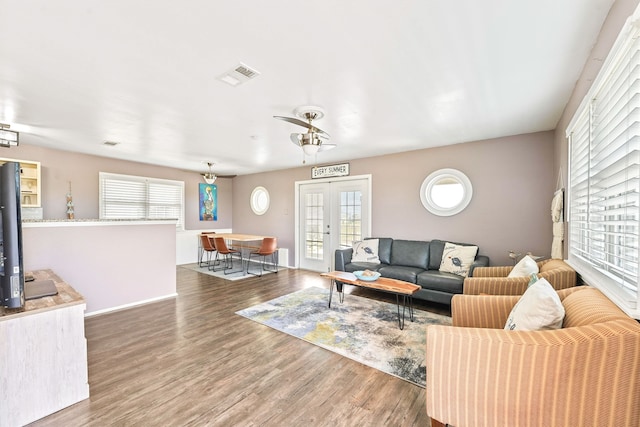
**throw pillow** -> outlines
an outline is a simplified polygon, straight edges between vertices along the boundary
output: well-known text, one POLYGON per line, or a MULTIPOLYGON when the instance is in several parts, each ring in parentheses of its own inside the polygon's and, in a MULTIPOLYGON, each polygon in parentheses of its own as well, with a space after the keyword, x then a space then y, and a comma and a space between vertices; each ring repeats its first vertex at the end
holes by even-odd
POLYGON ((539 269, 537 263, 530 256, 526 255, 517 263, 507 277, 511 278, 516 277, 525 277, 529 276, 533 273, 538 273, 539 269))
POLYGON ((446 241, 444 248, 439 271, 451 273, 465 277, 467 276, 471 266, 475 260, 478 250, 478 246, 468 246, 456 245, 446 241))
POLYGON ((539 280, 539 279, 536 273, 532 273, 530 276, 530 279, 527 285, 527 287, 529 287, 539 280))
POLYGON ((353 242, 353 252, 351 262, 366 262, 379 264, 380 260, 378 254, 379 239, 368 239, 366 240, 353 242))
POLYGON ((562 327, 565 311, 556 291, 546 279, 540 278, 527 289, 513 308, 509 316, 504 329, 509 330, 522 330, 527 331, 551 329, 558 329, 562 327))

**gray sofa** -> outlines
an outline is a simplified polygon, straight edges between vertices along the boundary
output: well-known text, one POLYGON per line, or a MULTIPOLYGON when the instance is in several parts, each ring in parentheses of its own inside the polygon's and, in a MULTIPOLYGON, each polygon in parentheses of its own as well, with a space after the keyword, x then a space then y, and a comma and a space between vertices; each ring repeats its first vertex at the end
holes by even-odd
MULTIPOLYGON (((353 248, 335 250, 335 270, 350 272, 367 269, 380 272, 382 277, 397 279, 420 285, 422 289, 415 294, 414 298, 446 304, 450 305, 453 295, 463 293, 464 276, 439 271, 444 248, 446 242, 441 240, 423 241, 403 240, 388 238, 379 238, 378 255, 381 263, 351 262, 353 248)), ((469 272, 470 277, 473 273, 473 269, 478 266, 489 266, 489 257, 478 254, 469 272)), ((451 242, 463 246, 471 246, 471 244, 451 242)), ((339 291, 341 287, 339 283, 339 291)))

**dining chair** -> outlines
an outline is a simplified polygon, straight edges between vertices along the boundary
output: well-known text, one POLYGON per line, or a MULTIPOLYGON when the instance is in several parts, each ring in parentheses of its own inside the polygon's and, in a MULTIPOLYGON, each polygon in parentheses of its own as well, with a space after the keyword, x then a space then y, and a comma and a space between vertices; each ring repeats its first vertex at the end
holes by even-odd
POLYGON ((253 275, 262 276, 263 272, 268 271, 278 273, 278 267, 277 256, 278 252, 277 243, 277 238, 273 237, 265 237, 262 241, 261 247, 256 250, 249 253, 247 268, 247 273, 253 275), (251 259, 254 255, 261 258, 260 265, 260 270, 259 274, 250 271, 251 259), (267 268, 266 261, 269 256, 271 257, 271 264, 275 267, 272 269, 267 268))
POLYGON ((214 266, 224 263, 222 268, 225 274, 229 274, 244 271, 242 252, 237 250, 228 248, 223 237, 214 237, 213 240, 216 251, 216 257, 213 264, 209 266, 209 270, 218 271, 214 266), (240 269, 233 271, 233 259, 234 255, 240 257, 240 269), (221 255, 224 259, 218 259, 221 255))
POLYGON ((200 246, 199 263, 199 267, 210 266, 213 253, 216 252, 216 248, 212 243, 210 236, 216 233, 200 233, 200 246), (202 261, 206 253, 206 263, 202 261))

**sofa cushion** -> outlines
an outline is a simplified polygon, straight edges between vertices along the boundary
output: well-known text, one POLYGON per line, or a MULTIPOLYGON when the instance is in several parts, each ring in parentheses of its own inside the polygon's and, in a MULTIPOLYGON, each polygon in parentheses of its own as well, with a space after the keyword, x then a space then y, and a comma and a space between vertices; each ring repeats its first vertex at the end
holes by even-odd
POLYGON ((538 273, 539 271, 538 265, 534 259, 527 255, 525 255, 514 267, 508 275, 507 277, 511 278, 516 277, 525 277, 529 276, 534 273, 538 273))
POLYGON ((360 262, 353 262, 345 265, 345 271, 350 272, 358 271, 363 270, 361 271, 367 270, 378 271, 382 267, 387 266, 387 264, 376 263, 360 262))
POLYGON ((455 274, 463 277, 467 276, 471 266, 473 263, 477 254, 478 248, 477 246, 468 246, 458 245, 448 242, 446 242, 444 247, 442 259, 439 269, 441 271, 455 274))
POLYGON ((538 280, 530 286, 520 298, 511 311, 506 323, 504 329, 509 330, 530 331, 561 328, 565 314, 565 310, 556 291, 547 280, 542 278, 538 280))
POLYGON ((353 242, 352 247, 353 247, 352 262, 365 262, 378 264, 380 262, 378 254, 379 239, 365 239, 367 240, 353 242))
MULTIPOLYGON (((374 238, 378 240, 378 256, 381 263, 386 264, 391 264, 391 250, 393 239, 391 238, 374 238)), ((370 238, 366 238, 363 240, 375 239, 371 237, 370 238)))
POLYGON ((463 292, 463 288, 464 278, 461 276, 445 272, 441 272, 437 270, 428 270, 418 274, 416 283, 422 287, 433 290, 456 294, 463 292))
POLYGON ((563 327, 570 327, 583 326, 615 320, 633 320, 602 293, 598 289, 586 286, 581 286, 582 289, 572 293, 561 301, 565 309, 565 315, 563 327))
POLYGON ((541 273, 557 269, 557 268, 570 269, 571 267, 566 263, 562 260, 558 259, 552 259, 541 263, 539 270, 540 274, 541 273))
POLYGON ((394 240, 392 244, 391 257, 390 265, 406 266, 427 269, 429 257, 429 242, 422 241, 402 240, 394 240))
POLYGON ((378 269, 383 277, 395 279, 404 281, 412 283, 416 283, 417 277, 424 269, 418 267, 414 267, 393 265, 388 265, 390 266, 385 266, 378 269))

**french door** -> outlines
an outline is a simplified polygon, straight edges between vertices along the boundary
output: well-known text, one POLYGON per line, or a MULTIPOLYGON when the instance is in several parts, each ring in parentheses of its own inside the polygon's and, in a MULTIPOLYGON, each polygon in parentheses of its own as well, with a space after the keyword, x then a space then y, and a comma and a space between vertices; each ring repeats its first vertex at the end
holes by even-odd
POLYGON ((355 178, 322 180, 317 182, 305 182, 297 183, 297 204, 296 263, 300 268, 323 272, 331 270, 333 266, 333 254, 336 248, 351 247, 352 242, 370 236, 371 230, 370 205, 370 194, 371 180, 369 176, 355 178))

